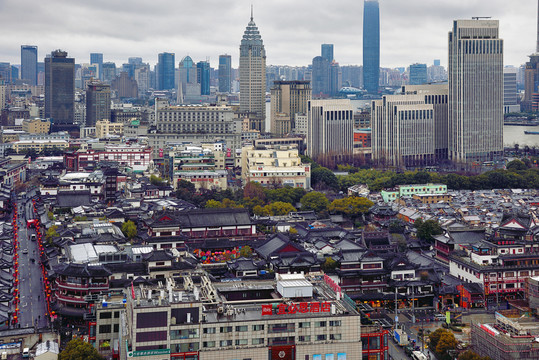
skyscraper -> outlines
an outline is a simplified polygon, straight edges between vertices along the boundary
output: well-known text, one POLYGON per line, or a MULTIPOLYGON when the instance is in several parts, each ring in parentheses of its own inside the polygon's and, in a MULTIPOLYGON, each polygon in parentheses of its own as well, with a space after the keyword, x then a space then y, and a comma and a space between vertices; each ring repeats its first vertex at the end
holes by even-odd
POLYGON ((332 99, 330 100, 309 100, 307 110, 308 119, 307 142, 307 154, 311 157, 315 159, 320 156, 324 156, 337 157, 343 155, 351 155, 353 151, 353 127, 354 123, 353 112, 353 108, 349 99, 332 99))
POLYGON ((363 29, 363 71, 364 87, 367 92, 371 94, 377 94, 379 86, 380 66, 380 31, 379 8, 378 0, 364 0, 364 6, 363 29))
POLYGON ((330 69, 330 64, 327 59, 321 56, 316 56, 318 57, 313 58, 312 65, 311 84, 312 82, 312 94, 313 98, 323 98, 329 95, 330 69))
POLYGON ((90 53, 90 63, 93 64, 98 65, 98 76, 99 80, 102 80, 103 78, 103 68, 102 70, 103 64, 103 54, 101 53, 90 53))
POLYGON ((240 46, 239 72, 240 76, 240 112, 249 113, 250 129, 264 132, 265 114, 266 66, 266 55, 262 39, 259 31, 253 19, 252 8, 251 11, 251 18, 245 30, 240 46))
POLYGON ((30 85, 37 85, 37 50, 37 46, 27 45, 21 45, 21 67, 20 78, 26 82, 30 85))
POLYGON ((421 85, 427 83, 427 68, 426 64, 419 64, 418 63, 410 65, 409 70, 409 84, 412 85, 421 85))
POLYGON ((116 76, 116 66, 114 62, 107 62, 102 65, 103 70, 103 81, 110 83, 116 76))
POLYGON ((158 90, 167 90, 174 89, 175 85, 175 53, 160 53, 158 56, 158 90))
POLYGON ((325 59, 330 63, 334 60, 334 45, 332 44, 322 44, 321 47, 321 56, 325 59))
POLYGON ((54 125, 69 125, 73 124, 74 118, 74 96, 75 80, 74 76, 75 62, 75 58, 67 58, 67 52, 60 50, 54 50, 49 57, 45 57, 45 118, 51 118, 54 125))
POLYGON ((504 113, 516 112, 520 112, 520 107, 517 101, 518 96, 517 85, 517 68, 513 67, 504 67, 503 71, 504 81, 504 113))
POLYGON ((201 61, 197 63, 197 81, 200 85, 200 95, 210 95, 210 66, 209 62, 205 61, 201 61))
POLYGON ((219 92, 226 93, 231 93, 231 82, 232 78, 231 74, 232 70, 231 65, 231 55, 219 55, 219 67, 218 71, 219 71, 218 75, 219 83, 219 92))
POLYGON ((190 56, 185 56, 179 64, 179 70, 177 98, 177 102, 180 104, 189 103, 192 101, 200 101, 200 93, 201 95, 200 85, 197 81, 197 68, 194 63, 190 56))
POLYGON ((497 20, 454 20, 453 29, 449 34, 449 65, 448 69, 449 77, 449 137, 448 141, 449 159, 456 162, 495 160, 502 156, 503 152, 503 40, 499 38, 499 24, 497 20))
POLYGON ((89 82, 86 94, 86 126, 95 126, 96 122, 102 120, 110 120, 111 114, 111 96, 110 85, 95 81, 90 83, 89 82))
POLYGON ((309 81, 275 81, 271 91, 271 134, 281 136, 291 133, 295 127, 295 114, 307 114, 307 102, 311 99, 311 90, 309 81))
POLYGON ((529 54, 530 59, 525 66, 525 92, 524 99, 522 103, 522 111, 537 111, 539 108, 539 104, 537 101, 533 101, 534 97, 533 95, 539 92, 539 24, 539 4, 538 6, 538 14, 537 21, 538 21, 536 45, 536 52, 530 55, 529 54))

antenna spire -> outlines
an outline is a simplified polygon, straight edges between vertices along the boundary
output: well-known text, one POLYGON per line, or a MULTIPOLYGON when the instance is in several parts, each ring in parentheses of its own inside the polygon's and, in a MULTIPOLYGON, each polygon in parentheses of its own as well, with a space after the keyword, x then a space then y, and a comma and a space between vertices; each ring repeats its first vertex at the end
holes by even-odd
POLYGON ((251 15, 250 20, 253 21, 253 6, 251 3, 251 15))

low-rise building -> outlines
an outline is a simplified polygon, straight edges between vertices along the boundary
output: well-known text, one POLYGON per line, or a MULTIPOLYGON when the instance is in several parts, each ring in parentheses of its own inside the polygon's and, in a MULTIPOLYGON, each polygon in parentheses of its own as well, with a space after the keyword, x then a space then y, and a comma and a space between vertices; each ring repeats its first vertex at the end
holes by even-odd
POLYGON ((14 142, 12 147, 16 153, 19 153, 31 150, 36 151, 34 152, 39 153, 46 149, 53 149, 55 148, 64 150, 69 147, 68 141, 64 140, 20 140, 14 142))
POLYGON ((299 156, 299 152, 297 148, 283 146, 269 147, 251 147, 242 148, 242 178, 246 183, 251 181, 259 183, 264 186, 280 185, 310 189, 311 185, 311 169, 310 164, 304 164, 299 156))
POLYGON ((122 135, 124 128, 124 123, 112 123, 108 120, 98 120, 95 125, 96 131, 95 137, 100 138, 106 138, 112 135, 122 135))
POLYGON ((27 119, 23 120, 22 125, 23 132, 35 134, 40 133, 40 134, 49 133, 50 131, 50 126, 51 124, 49 120, 36 118, 37 119, 27 119))
POLYGON ((385 202, 392 201, 404 196, 408 196, 410 197, 417 194, 447 194, 447 185, 443 184, 416 184, 414 185, 398 185, 393 189, 385 189, 381 191, 381 196, 385 202))

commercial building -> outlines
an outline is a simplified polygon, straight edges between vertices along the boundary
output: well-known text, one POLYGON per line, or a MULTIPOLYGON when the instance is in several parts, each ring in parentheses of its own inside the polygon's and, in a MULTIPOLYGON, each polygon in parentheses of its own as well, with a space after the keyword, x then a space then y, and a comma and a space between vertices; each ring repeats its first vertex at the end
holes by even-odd
POLYGON ((86 91, 86 126, 96 126, 97 121, 106 120, 110 120, 111 114, 111 96, 110 85, 98 82, 90 82, 86 91))
POLYGON ((321 47, 321 56, 329 62, 327 63, 332 63, 334 59, 334 44, 322 44, 321 47))
POLYGON ((111 162, 116 162, 121 166, 130 169, 132 172, 139 173, 146 171, 153 166, 152 155, 152 149, 148 147, 139 145, 122 145, 106 145, 103 150, 80 150, 65 154, 65 167, 70 171, 82 171, 83 169, 96 166, 98 162, 108 161, 111 162))
POLYGON ((250 181, 259 183, 263 186, 269 186, 280 185, 310 189, 311 183, 311 175, 310 164, 303 164, 297 148, 293 148, 284 146, 277 146, 273 147, 243 147, 242 152, 241 164, 242 168, 242 178, 246 184, 250 181))
POLYGON ((517 76, 517 68, 511 67, 504 67, 503 71, 504 83, 504 114, 514 112, 520 112, 520 104, 518 103, 517 76))
POLYGON ((157 73, 158 77, 157 86, 158 90, 169 90, 175 88, 175 53, 160 53, 158 56, 157 73))
POLYGON ((499 22, 495 20, 455 20, 452 30, 449 34, 449 120, 449 159, 455 162, 488 161, 500 159, 503 154, 503 40, 499 38, 499 22))
POLYGON ((210 95, 210 66, 209 62, 205 61, 201 61, 197 63, 196 72, 197 70, 197 83, 200 84, 200 95, 210 95))
POLYGON ((441 184, 419 184, 415 185, 398 185, 393 189, 385 189, 381 191, 382 199, 386 202, 395 200, 401 197, 406 196, 410 197, 414 195, 423 194, 447 194, 447 185, 441 184))
POLYGON ((177 100, 178 104, 188 104, 192 102, 199 102, 201 98, 201 86, 198 82, 198 70, 190 56, 185 56, 179 64, 179 79, 177 96, 177 100))
POLYGON ((312 61, 311 84, 312 82, 312 94, 313 98, 324 98, 329 95, 330 71, 330 64, 327 59, 321 56, 316 56, 312 61))
POLYGON ((364 0, 363 33, 363 75, 364 89, 371 94, 377 94, 378 92, 380 72, 380 24, 379 5, 378 0, 364 0))
POLYGON ((64 140, 20 140, 13 143, 12 147, 16 153, 26 152, 24 151, 32 150, 38 153, 42 152, 45 149, 52 149, 56 148, 66 150, 69 146, 68 141, 64 140))
POLYGON ((95 65, 97 65, 98 69, 98 78, 99 80, 103 80, 103 54, 101 53, 90 53, 90 64, 95 65))
POLYGON ((311 97, 311 91, 309 81, 275 81, 271 91, 271 123, 270 130, 273 135, 280 136, 289 134, 296 128, 294 119, 297 113, 303 114, 307 112, 307 104, 311 97))
POLYGON ((138 98, 138 86, 136 80, 130 77, 127 72, 122 72, 112 80, 111 85, 112 90, 116 91, 117 97, 122 98, 138 98))
POLYGON ((435 163, 434 124, 434 114, 433 105, 425 103, 423 95, 384 95, 382 100, 373 100, 371 114, 372 138, 372 158, 379 163, 402 167, 406 166, 429 165, 435 163))
POLYGON ((95 135, 98 138, 106 138, 112 135, 121 136, 124 131, 124 123, 112 123, 108 120, 98 120, 95 125, 96 132, 95 135))
POLYGON ((51 119, 53 125, 69 125, 73 124, 74 118, 74 104, 75 96, 74 89, 75 59, 67 57, 67 52, 57 50, 52 52, 50 57, 45 57, 45 117, 51 119))
MULTIPOLYGON (((149 360, 173 359, 192 360, 272 359, 279 360, 310 359, 360 359, 362 355, 362 337, 360 316, 353 303, 340 299, 340 291, 336 295, 324 281, 298 274, 278 275, 276 280, 259 281, 255 280, 245 280, 233 286, 227 283, 213 283, 205 273, 184 274, 188 287, 171 279, 166 279, 161 286, 133 286, 124 308, 119 299, 108 311, 108 301, 97 305, 96 327, 103 326, 102 331, 97 331, 96 340, 112 344, 120 339, 128 342, 120 345, 120 359, 126 351, 128 356, 143 356, 149 360), (110 312, 102 322, 99 314, 110 312), (195 277, 201 277, 201 283, 192 283, 195 277), (112 320, 118 311, 118 318, 126 321, 112 320), (114 321, 118 324, 115 332, 114 321)), ((379 359, 388 359, 386 351, 379 359)), ((157 257, 149 266, 159 263, 157 257)), ((376 346, 373 340, 371 348, 376 346)))
POLYGON ((46 119, 41 119, 38 118, 34 119, 27 119, 23 120, 22 125, 22 131, 23 131, 30 134, 48 134, 50 131, 50 121, 46 119))
POLYGON ((426 64, 421 64, 417 63, 409 66, 409 84, 412 85, 422 85, 426 83, 427 83, 427 68, 426 64))
POLYGON ((250 124, 250 129, 265 132, 265 120, 266 116, 265 111, 266 103, 265 99, 266 87, 266 53, 260 33, 254 21, 252 13, 250 20, 245 30, 240 46, 239 72, 240 78, 240 111, 253 114, 249 116, 250 124))
POLYGON ((21 45, 21 75, 20 77, 22 81, 31 85, 37 85, 37 64, 38 50, 37 46, 29 45, 21 45))
POLYGON ((309 101, 307 110, 308 120, 307 151, 307 155, 316 158, 323 155, 334 157, 343 155, 345 156, 353 153, 353 125, 354 127, 353 108, 349 99, 340 99, 338 100, 313 100, 309 101))
POLYGON ((103 81, 110 84, 112 81, 116 76, 116 66, 114 62, 105 62, 102 67, 103 69, 103 81))
POLYGON ((220 55, 219 58, 218 79, 219 83, 219 92, 226 93, 231 93, 232 74, 231 55, 224 55, 220 55))

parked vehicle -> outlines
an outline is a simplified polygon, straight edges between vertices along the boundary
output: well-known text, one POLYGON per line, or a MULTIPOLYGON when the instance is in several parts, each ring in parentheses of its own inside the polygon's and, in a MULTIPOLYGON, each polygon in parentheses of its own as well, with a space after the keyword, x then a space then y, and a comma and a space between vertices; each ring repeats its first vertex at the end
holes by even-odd
POLYGON ((407 333, 403 330, 405 329, 396 328, 398 329, 394 329, 394 338, 398 345, 401 346, 405 346, 409 344, 409 339, 407 333))

